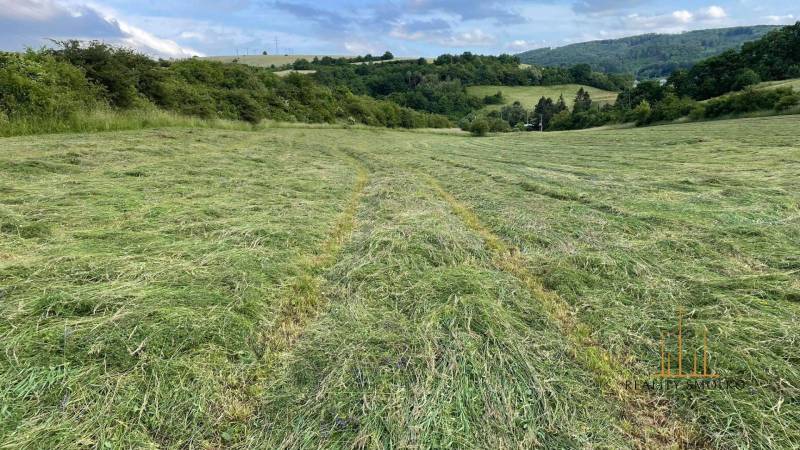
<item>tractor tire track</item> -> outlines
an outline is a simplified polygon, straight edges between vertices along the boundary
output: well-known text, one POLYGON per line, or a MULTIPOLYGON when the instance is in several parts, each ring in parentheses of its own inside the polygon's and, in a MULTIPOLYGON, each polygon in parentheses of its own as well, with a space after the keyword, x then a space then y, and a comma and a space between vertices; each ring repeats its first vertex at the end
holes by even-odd
POLYGON ((369 169, 362 161, 347 150, 336 150, 345 158, 351 161, 351 166, 356 170, 356 179, 350 196, 343 210, 335 221, 332 229, 316 254, 301 256, 299 275, 291 279, 283 288, 282 303, 278 307, 280 319, 264 332, 262 341, 269 354, 273 355, 290 350, 300 337, 308 324, 323 310, 328 302, 323 288, 324 280, 322 276, 333 265, 340 250, 349 240, 356 225, 356 214, 369 180, 369 169))
POLYGON ((541 184, 524 181, 518 182, 496 174, 465 164, 452 161, 434 156, 430 156, 432 160, 450 165, 450 166, 470 171, 489 178, 495 182, 500 184, 516 186, 525 191, 556 200, 562 201, 579 203, 589 208, 602 213, 628 218, 631 218, 630 214, 614 206, 601 203, 575 193, 567 191, 559 191, 551 189, 541 184))
POLYGON ((498 269, 510 274, 519 280, 542 305, 561 330, 573 349, 573 356, 578 363, 590 370, 598 384, 603 388, 605 394, 622 402, 625 419, 631 426, 626 431, 635 447, 644 449, 657 448, 697 448, 701 446, 686 425, 670 415, 668 402, 654 397, 647 391, 632 388, 629 384, 634 379, 625 362, 631 360, 630 356, 622 357, 611 354, 591 338, 591 329, 576 318, 568 303, 556 293, 546 289, 541 282, 527 270, 521 251, 493 233, 470 208, 455 198, 433 177, 427 174, 420 174, 468 227, 482 237, 498 269))

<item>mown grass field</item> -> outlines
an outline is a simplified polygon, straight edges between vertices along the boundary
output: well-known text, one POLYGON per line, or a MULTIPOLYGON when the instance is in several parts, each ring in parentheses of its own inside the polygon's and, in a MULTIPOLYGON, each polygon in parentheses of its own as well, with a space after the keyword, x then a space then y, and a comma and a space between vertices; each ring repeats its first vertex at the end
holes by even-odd
POLYGON ((793 79, 784 80, 776 81, 772 81, 764 82, 760 83, 755 86, 756 89, 772 89, 782 87, 791 87, 796 90, 800 90, 800 78, 793 79))
MULTIPOLYGON (((239 63, 259 67, 270 67, 274 65, 278 67, 288 64, 291 64, 300 59, 304 59, 311 61, 315 58, 322 58, 325 56, 329 56, 333 58, 349 57, 344 55, 297 55, 281 54, 279 55, 254 55, 232 56, 215 56, 205 57, 205 59, 227 63, 237 60, 239 63)), ((412 57, 397 57, 392 60, 398 60, 417 59, 412 57)), ((381 63, 384 61, 374 61, 371 63, 381 63)), ((355 64, 365 64, 362 62, 352 63, 355 64)), ((428 58, 428 62, 432 62, 432 58, 428 58)))
POLYGON ((316 73, 316 71, 314 70, 282 70, 284 71, 280 71, 274 72, 277 76, 282 77, 288 76, 289 75, 293 73, 303 74, 307 75, 316 73))
MULTIPOLYGON (((766 90, 782 88, 791 88, 795 90, 795 92, 800 91, 800 77, 795 79, 789 79, 776 81, 772 81, 762 82, 752 86, 753 89, 760 90, 766 90)), ((735 93, 740 93, 744 91, 734 91, 733 93, 729 93, 713 98, 718 98, 725 97, 731 95, 735 93)), ((705 103, 712 99, 708 99, 706 100, 702 100, 701 103, 705 103)))
MULTIPOLYGON (((228 63, 238 60, 239 63, 258 67, 269 67, 273 65, 279 67, 287 64, 291 64, 300 59, 305 59, 310 61, 317 57, 321 58, 326 55, 299 55, 280 54, 276 55, 252 55, 230 56, 210 56, 204 58, 210 60, 228 63)), ((333 57, 342 57, 339 55, 327 55, 333 57)))
POLYGON ((518 133, 486 138, 420 132, 286 128, 255 131, 175 129, 3 138, 0 164, 0 448, 675 448, 793 448, 800 439, 800 225, 800 147, 797 142, 798 115, 577 133, 518 133), (632 388, 625 383, 658 372, 660 334, 674 329, 678 309, 683 309, 687 347, 696 351, 701 328, 709 330, 710 369, 745 386, 705 390, 632 388))
MULTIPOLYGON (((526 108, 531 109, 537 104, 541 97, 549 97, 556 101, 562 93, 566 103, 571 108, 575 95, 580 88, 588 91, 593 101, 601 105, 606 104, 612 104, 616 101, 617 93, 583 85, 573 84, 563 84, 565 85, 542 86, 494 86, 488 85, 467 87, 467 93, 482 98, 489 95, 494 95, 499 91, 503 93, 505 106, 518 101, 526 108)), ((488 105, 483 109, 490 110, 500 109, 503 105, 488 105)))

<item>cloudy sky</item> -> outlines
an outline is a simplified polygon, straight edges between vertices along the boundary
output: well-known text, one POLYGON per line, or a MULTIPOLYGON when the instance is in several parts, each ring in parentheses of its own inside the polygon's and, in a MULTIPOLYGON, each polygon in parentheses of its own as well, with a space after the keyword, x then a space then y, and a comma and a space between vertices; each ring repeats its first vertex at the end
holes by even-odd
POLYGON ((387 49, 400 56, 431 56, 468 50, 478 53, 514 53, 534 48, 560 46, 575 42, 655 32, 678 32, 695 29, 758 24, 787 24, 800 20, 800 3, 796 0, 714 0, 707 3, 702 1, 598 0, 509 0, 498 2, 483 0, 226 0, 139 0, 135 2, 119 0, 0 0, 0 50, 16 50, 44 45, 48 38, 95 39, 136 48, 154 56, 173 57, 254 53, 264 50, 274 53, 277 40, 280 53, 345 55, 350 54, 381 53, 387 49))

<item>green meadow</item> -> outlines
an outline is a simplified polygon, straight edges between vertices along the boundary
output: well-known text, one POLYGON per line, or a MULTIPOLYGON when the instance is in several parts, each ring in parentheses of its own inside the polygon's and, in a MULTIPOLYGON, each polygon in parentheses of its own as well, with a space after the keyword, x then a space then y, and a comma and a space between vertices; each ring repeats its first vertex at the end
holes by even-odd
MULTIPOLYGON (((297 55, 293 54, 259 55, 219 56, 212 56, 202 58, 208 60, 229 63, 235 60, 242 64, 259 67, 269 67, 273 65, 277 67, 282 66, 287 64, 291 64, 300 59, 312 60, 316 57, 321 58, 326 55, 297 55)), ((327 55, 333 57, 340 57, 333 55, 327 55)))
MULTIPOLYGON (((247 130, 185 127, 0 138, 0 448, 737 448, 788 449, 800 443, 800 198, 800 116, 779 116, 629 129, 506 134, 481 138, 442 132, 292 127, 247 130), (692 366, 707 332, 708 370, 737 385, 694 390, 685 378, 663 388, 630 385, 659 373, 661 334, 673 345, 679 313, 682 319, 684 369, 692 366)), ((518 99, 531 108, 547 88, 529 87, 518 99)), ((480 96, 502 90, 507 100, 517 99, 516 88, 490 87, 480 96)), ((563 90, 567 100, 577 87, 563 90)))
POLYGON ((539 86, 471 86, 466 88, 468 93, 481 98, 502 92, 504 99, 503 105, 489 105, 484 108, 488 110, 499 109, 504 105, 510 105, 517 101, 530 110, 537 104, 541 97, 548 97, 556 101, 562 94, 569 108, 573 107, 572 103, 578 90, 582 88, 589 93, 593 101, 601 105, 608 104, 613 104, 616 100, 618 93, 584 85, 574 84, 563 84, 559 85, 539 86))
MULTIPOLYGON (((258 67, 269 67, 274 66, 278 67, 293 63, 301 59, 309 61, 327 56, 334 58, 345 58, 348 56, 340 55, 307 55, 283 54, 271 55, 251 55, 229 56, 211 56, 202 58, 208 60, 226 63, 230 63, 236 61, 242 64, 258 67)), ((418 58, 408 57, 397 57, 392 60, 412 60, 418 58)), ((382 63, 383 61, 371 61, 370 63, 382 63)), ((311 73, 308 71, 299 71, 302 73, 311 73)), ((351 63, 354 64, 364 64, 363 62, 351 63)), ((431 62, 433 58, 426 58, 431 62)))

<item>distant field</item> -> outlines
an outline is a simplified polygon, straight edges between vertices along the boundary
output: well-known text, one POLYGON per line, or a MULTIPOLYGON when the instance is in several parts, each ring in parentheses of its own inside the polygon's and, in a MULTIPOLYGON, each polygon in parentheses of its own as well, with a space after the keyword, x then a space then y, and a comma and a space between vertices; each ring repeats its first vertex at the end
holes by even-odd
POLYGON ((277 71, 273 73, 278 76, 283 77, 293 73, 304 74, 313 74, 317 72, 314 70, 284 70, 282 71, 277 71))
POLYGON ((782 87, 793 87, 796 91, 800 91, 800 77, 795 79, 790 79, 786 80, 774 81, 763 82, 755 86, 756 89, 770 89, 782 87))
MULTIPOLYGON (((238 59, 239 63, 260 67, 269 67, 273 65, 279 67, 286 64, 290 64, 300 59, 312 60, 316 57, 321 58, 325 56, 329 56, 334 58, 351 57, 346 55, 250 55, 248 56, 213 56, 204 58, 210 60, 224 62, 232 62, 238 59)), ((412 57, 396 57, 393 61, 399 60, 416 59, 412 57)), ((386 61, 373 61, 373 63, 380 63, 386 61)), ((362 63, 353 63, 356 64, 364 64, 362 63)))
POLYGON ((800 432, 800 221, 800 116, 773 117, 600 131, 507 134, 487 137, 366 129, 275 128, 256 132, 181 128, 85 134, 0 138, 0 449, 158 448, 659 449, 796 449, 800 432), (660 341, 666 334, 671 370, 676 373, 678 314, 682 314, 682 374, 689 372, 707 331, 708 371, 741 384, 711 387, 680 378, 661 387, 641 386, 660 371, 660 341))
POLYGON ((274 64, 277 67, 287 64, 290 64, 300 59, 313 60, 314 57, 322 58, 324 56, 329 56, 338 58, 343 56, 331 55, 251 55, 249 56, 214 56, 204 58, 210 60, 224 62, 232 62, 238 59, 239 63, 260 67, 269 67, 274 64))
MULTIPOLYGON (((795 91, 800 92, 800 77, 795 79, 789 79, 785 80, 773 81, 762 82, 752 87, 755 89, 763 90, 792 87, 795 91)), ((736 91, 731 93, 727 93, 715 98, 720 98, 728 96, 740 91, 736 91)), ((699 103, 706 103, 714 98, 710 99, 703 100, 699 103)))
MULTIPOLYGON (((542 96, 552 98, 556 101, 562 93, 569 108, 570 107, 577 91, 582 87, 589 92, 593 101, 602 104, 613 103, 616 99, 617 93, 592 87, 575 84, 566 84, 564 85, 542 86, 473 86, 467 88, 468 93, 482 98, 488 95, 492 95, 499 91, 503 93, 505 100, 505 104, 511 104, 515 101, 519 101, 527 108, 533 108, 542 96)), ((486 109, 499 109, 502 105, 488 105, 486 109)))

